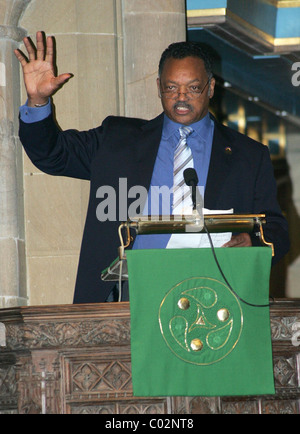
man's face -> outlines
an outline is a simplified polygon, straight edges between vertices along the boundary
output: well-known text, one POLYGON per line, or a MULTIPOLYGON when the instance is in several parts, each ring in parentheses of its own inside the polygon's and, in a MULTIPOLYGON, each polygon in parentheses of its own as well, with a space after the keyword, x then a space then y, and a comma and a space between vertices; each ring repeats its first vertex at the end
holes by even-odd
POLYGON ((187 57, 183 59, 167 59, 164 65, 161 77, 157 79, 158 91, 161 98, 163 108, 166 115, 175 122, 185 125, 189 125, 202 119, 208 113, 209 101, 212 97, 214 93, 215 80, 212 78, 208 84, 208 76, 203 61, 196 57, 187 57), (204 88, 201 94, 198 93, 204 88))

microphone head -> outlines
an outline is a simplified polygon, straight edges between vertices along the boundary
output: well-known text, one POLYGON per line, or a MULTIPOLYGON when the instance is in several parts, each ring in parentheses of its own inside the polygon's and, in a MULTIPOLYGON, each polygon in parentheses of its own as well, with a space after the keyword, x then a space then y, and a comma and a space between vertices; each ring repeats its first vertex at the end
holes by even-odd
POLYGON ((198 183, 198 177, 195 169, 193 168, 188 168, 184 170, 183 174, 185 183, 189 186, 196 186, 198 183))

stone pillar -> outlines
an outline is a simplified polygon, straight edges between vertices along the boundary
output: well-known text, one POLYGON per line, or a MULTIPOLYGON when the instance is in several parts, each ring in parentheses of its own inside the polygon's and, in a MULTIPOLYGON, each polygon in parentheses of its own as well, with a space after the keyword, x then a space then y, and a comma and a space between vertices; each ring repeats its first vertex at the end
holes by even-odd
POLYGON ((30 0, 0 0, 0 7, 0 307, 8 307, 26 304, 25 254, 24 233, 23 203, 22 192, 22 159, 18 144, 18 109, 20 101, 20 88, 18 63, 13 53, 19 42, 25 34, 23 30, 17 26, 20 16, 30 0))
POLYGON ((156 80, 158 73, 158 64, 162 51, 171 43, 186 40, 186 11, 185 0, 174 0, 170 1, 162 0, 149 0, 145 1, 135 0, 124 0, 123 5, 124 60, 125 80, 125 112, 126 116, 130 116, 144 118, 148 119, 157 116, 162 110, 160 100, 157 93, 156 80))

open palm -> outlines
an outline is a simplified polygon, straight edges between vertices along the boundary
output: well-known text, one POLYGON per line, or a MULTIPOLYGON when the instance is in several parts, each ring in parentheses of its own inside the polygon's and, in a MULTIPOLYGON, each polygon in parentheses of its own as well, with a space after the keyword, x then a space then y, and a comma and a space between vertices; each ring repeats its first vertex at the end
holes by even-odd
POLYGON ((46 44, 46 48, 45 46, 42 32, 37 32, 36 39, 37 43, 36 48, 33 46, 28 38, 23 39, 28 55, 28 60, 26 57, 20 50, 15 50, 15 54, 21 65, 23 70, 24 81, 28 97, 28 105, 33 106, 37 104, 42 104, 47 102, 48 98, 54 94, 66 81, 72 77, 72 74, 63 74, 56 76, 54 66, 54 56, 53 41, 52 37, 47 37, 46 44))

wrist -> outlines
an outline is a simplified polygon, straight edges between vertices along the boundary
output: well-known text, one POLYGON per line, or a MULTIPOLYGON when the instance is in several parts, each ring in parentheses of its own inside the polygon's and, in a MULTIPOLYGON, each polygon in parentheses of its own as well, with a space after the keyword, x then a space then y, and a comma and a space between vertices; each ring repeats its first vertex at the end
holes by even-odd
POLYGON ((36 99, 36 100, 28 98, 27 105, 29 107, 38 108, 46 106, 49 102, 49 98, 45 99, 36 99))
POLYGON ((38 108, 46 106, 48 104, 48 100, 46 103, 38 104, 33 105, 38 108))

